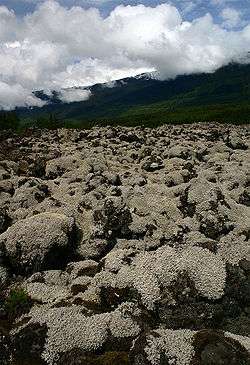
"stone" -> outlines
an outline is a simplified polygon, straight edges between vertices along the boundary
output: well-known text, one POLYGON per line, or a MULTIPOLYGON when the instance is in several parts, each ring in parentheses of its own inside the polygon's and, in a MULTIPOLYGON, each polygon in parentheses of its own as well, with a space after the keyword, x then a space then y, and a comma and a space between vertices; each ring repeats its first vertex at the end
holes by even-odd
POLYGON ((73 262, 72 262, 68 264, 66 269, 69 274, 70 274, 71 278, 75 278, 79 276, 93 276, 97 273, 99 269, 99 263, 93 260, 83 260, 85 261, 73 262))
POLYGON ((162 169, 164 166, 164 164, 162 160, 159 156, 150 156, 143 161, 142 165, 142 169, 148 172, 153 172, 162 169))
POLYGON ((236 132, 234 132, 230 134, 229 141, 229 146, 234 149, 247 149, 247 146, 236 132))
POLYGON ((92 238, 94 239, 87 240, 81 243, 76 250, 77 254, 81 260, 92 259, 97 260, 101 258, 105 253, 108 249, 109 245, 108 241, 106 239, 96 238, 92 238))
POLYGON ((37 282, 35 283, 29 283, 25 285, 24 286, 25 290, 31 299, 32 300, 36 302, 43 303, 51 303, 62 299, 66 299, 70 297, 70 293, 67 289, 67 288, 57 285, 49 285, 42 283, 37 282))
POLYGON ((103 206, 95 210, 93 214, 94 219, 97 229, 96 235, 102 237, 106 238, 110 238, 114 235, 121 237, 129 233, 129 225, 132 221, 131 214, 129 209, 124 202, 123 199, 118 197, 119 198, 108 198, 104 201, 103 206))
MULTIPOLYGON (((29 130, 23 135, 1 134, 0 171, 0 363, 30 365, 78 365, 82 364, 179 365, 249 365, 250 302, 249 269, 249 126, 198 123, 187 125, 163 125, 158 128, 134 127, 96 127, 89 130, 29 130), (11 290, 21 288, 30 299, 29 304, 6 322, 5 300, 11 290)), ((13 306, 21 298, 12 296, 13 306)))
POLYGON ((56 267, 61 266, 67 257, 65 255, 73 251, 72 243, 70 239, 74 230, 74 219, 62 214, 52 213, 42 213, 26 219, 18 221, 0 236, 0 243, 5 247, 6 255, 13 269, 18 271, 33 272, 56 267))
POLYGON ((71 284, 70 285, 70 289, 71 291, 74 295, 79 293, 80 292, 84 292, 88 287, 91 281, 91 278, 87 276, 81 276, 72 280, 71 284))
POLYGON ((117 186, 121 185, 121 180, 119 174, 115 174, 108 172, 104 172, 103 175, 107 180, 107 182, 111 185, 117 186))

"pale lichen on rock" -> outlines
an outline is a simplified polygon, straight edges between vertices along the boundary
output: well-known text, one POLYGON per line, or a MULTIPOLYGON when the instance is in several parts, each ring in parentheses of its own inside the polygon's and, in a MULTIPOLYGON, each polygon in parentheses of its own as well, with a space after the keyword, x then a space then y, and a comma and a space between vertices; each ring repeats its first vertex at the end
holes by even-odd
POLYGON ((6 356, 17 364, 43 363, 50 365, 126 364, 133 365, 194 365, 215 364, 228 365, 249 364, 250 301, 249 288, 250 259, 249 152, 249 128, 245 126, 195 124, 191 125, 167 125, 157 128, 95 127, 90 130, 78 130, 30 131, 28 135, 10 137, 4 142, 13 153, 4 153, 0 167, 0 352, 3 348, 6 356), (28 305, 19 313, 20 290, 28 305))

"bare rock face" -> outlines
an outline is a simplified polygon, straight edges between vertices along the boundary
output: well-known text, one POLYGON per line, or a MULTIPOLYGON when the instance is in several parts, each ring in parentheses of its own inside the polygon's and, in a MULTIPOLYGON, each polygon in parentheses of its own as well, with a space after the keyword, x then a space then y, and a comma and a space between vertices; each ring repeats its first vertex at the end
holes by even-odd
POLYGON ((54 213, 42 213, 23 220, 20 220, 12 226, 4 233, 0 237, 0 242, 3 247, 7 257, 12 267, 17 270, 22 269, 28 272, 37 271, 41 269, 49 269, 58 265, 56 261, 61 259, 63 262, 63 255, 66 254, 70 244, 70 236, 72 233, 74 225, 74 220, 62 214, 54 213))
POLYGON ((0 162, 0 363, 6 365, 137 365, 250 365, 250 212, 249 199, 250 143, 248 126, 194 124, 181 126, 167 125, 154 129, 144 128, 110 127, 82 130, 31 131, 23 136, 10 136, 3 141, 7 151, 0 162), (28 297, 30 305, 21 313, 22 303, 28 297))

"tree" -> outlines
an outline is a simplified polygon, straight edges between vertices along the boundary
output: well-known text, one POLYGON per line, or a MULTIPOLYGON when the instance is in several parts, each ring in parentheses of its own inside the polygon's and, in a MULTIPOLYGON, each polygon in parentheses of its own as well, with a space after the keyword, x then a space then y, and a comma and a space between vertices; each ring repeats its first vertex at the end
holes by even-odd
POLYGON ((10 129, 17 130, 20 124, 20 120, 18 116, 15 111, 1 111, 0 114, 0 130, 5 130, 10 129))

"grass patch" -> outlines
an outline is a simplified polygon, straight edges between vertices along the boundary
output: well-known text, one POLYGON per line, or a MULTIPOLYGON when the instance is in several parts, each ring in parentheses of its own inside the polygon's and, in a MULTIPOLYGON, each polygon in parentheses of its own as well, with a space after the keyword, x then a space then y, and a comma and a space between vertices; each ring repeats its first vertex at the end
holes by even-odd
POLYGON ((13 320, 24 313, 28 312, 31 306, 31 300, 27 293, 26 293, 24 289, 20 288, 13 288, 15 289, 11 289, 6 298, 5 297, 4 307, 7 316, 9 320, 13 320))

